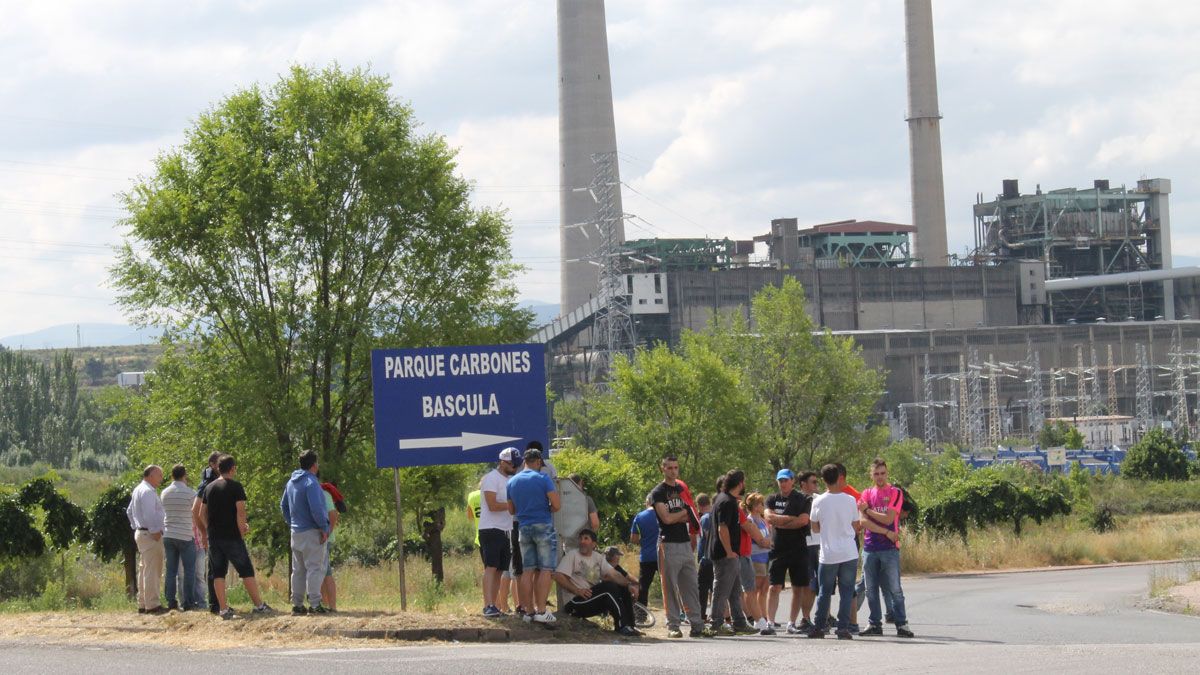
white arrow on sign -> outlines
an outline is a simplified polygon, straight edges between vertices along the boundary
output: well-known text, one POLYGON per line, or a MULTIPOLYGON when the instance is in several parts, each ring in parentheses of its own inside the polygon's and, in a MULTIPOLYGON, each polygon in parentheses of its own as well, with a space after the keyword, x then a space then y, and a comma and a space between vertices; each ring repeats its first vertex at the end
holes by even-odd
POLYGON ((462 432, 460 436, 408 439, 399 439, 399 450, 448 447, 461 447, 463 451, 520 440, 522 438, 469 432, 462 432))

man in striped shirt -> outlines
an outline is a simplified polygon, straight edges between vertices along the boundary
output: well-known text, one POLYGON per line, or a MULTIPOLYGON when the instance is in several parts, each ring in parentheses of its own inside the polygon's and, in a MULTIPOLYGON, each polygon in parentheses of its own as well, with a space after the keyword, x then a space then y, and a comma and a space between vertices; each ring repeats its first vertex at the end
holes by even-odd
POLYGON ((181 464, 176 464, 171 471, 172 483, 160 494, 165 512, 165 529, 163 543, 165 547, 166 571, 165 593, 168 609, 179 609, 181 599, 183 610, 190 610, 198 607, 198 600, 195 595, 196 586, 194 582, 196 550, 193 535, 192 505, 194 494, 188 485, 186 468, 181 464), (176 595, 177 579, 180 563, 183 567, 182 587, 176 595))

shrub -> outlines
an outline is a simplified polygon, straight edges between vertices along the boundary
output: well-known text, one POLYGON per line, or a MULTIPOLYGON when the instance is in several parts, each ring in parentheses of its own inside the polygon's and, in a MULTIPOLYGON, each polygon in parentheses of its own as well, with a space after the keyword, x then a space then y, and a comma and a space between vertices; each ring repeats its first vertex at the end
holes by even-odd
POLYGON ((997 472, 985 470, 975 472, 937 497, 925 510, 921 523, 937 535, 956 534, 966 543, 969 526, 982 527, 1001 522, 1011 522, 1015 535, 1020 536, 1024 520, 1031 519, 1039 524, 1056 515, 1069 515, 1072 507, 1065 495, 1067 485, 1061 480, 1048 485, 1021 486, 997 472))
MULTIPOLYGON (((624 451, 617 449, 591 451, 580 448, 568 448, 555 453, 552 460, 562 477, 577 473, 584 478, 585 491, 595 501, 601 522, 600 541, 612 542, 625 540, 633 516, 642 509, 647 494, 652 485, 653 479, 647 468, 636 462, 624 451)), ((693 494, 706 491, 698 487, 692 487, 693 494)))
POLYGON ((1129 478, 1141 480, 1187 480, 1189 476, 1189 460, 1174 439, 1160 429, 1153 429, 1129 450, 1121 467, 1122 474, 1129 478))

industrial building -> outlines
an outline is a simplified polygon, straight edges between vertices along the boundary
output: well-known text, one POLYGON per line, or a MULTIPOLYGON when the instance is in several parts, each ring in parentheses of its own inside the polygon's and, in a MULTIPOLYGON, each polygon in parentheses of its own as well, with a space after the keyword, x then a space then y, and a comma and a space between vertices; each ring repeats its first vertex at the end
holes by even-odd
MULTIPOLYGON (((753 241, 703 238, 625 240, 602 0, 559 0, 562 314, 530 338, 547 344, 551 388, 568 395, 583 382, 603 382, 612 355, 657 342, 675 344, 686 330, 702 330, 720 313, 749 313, 750 300, 763 288, 795 277, 805 289, 811 318, 824 328, 855 339, 867 364, 886 372, 886 386, 875 421, 890 424, 895 438, 920 437, 930 446, 947 441, 968 448, 994 447, 1006 435, 1029 436, 1050 418, 1129 419, 1116 435, 1123 441, 1157 425, 1195 429, 1200 354, 1200 269, 1171 266, 1169 179, 1138 180, 1133 188, 1097 179, 1090 188, 1064 188, 1021 194, 1017 179, 1003 180, 1001 193, 986 202, 981 193, 974 208, 975 248, 966 257, 948 256, 931 0, 905 0, 912 224, 849 220, 807 225, 796 218, 777 218, 753 241)), ((1096 439, 1114 435, 1097 430, 1096 439)))

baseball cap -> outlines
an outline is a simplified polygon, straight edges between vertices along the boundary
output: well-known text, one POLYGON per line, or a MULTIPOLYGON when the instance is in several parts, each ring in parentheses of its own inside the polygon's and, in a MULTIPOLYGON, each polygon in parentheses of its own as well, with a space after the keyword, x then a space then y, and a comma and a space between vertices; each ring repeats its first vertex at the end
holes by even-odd
POLYGON ((794 473, 789 469, 785 468, 780 470, 779 470, 776 476, 776 480, 794 479, 794 473))
POLYGON ((507 447, 500 452, 499 457, 499 461, 507 461, 514 465, 514 466, 522 464, 520 452, 516 447, 507 447))

